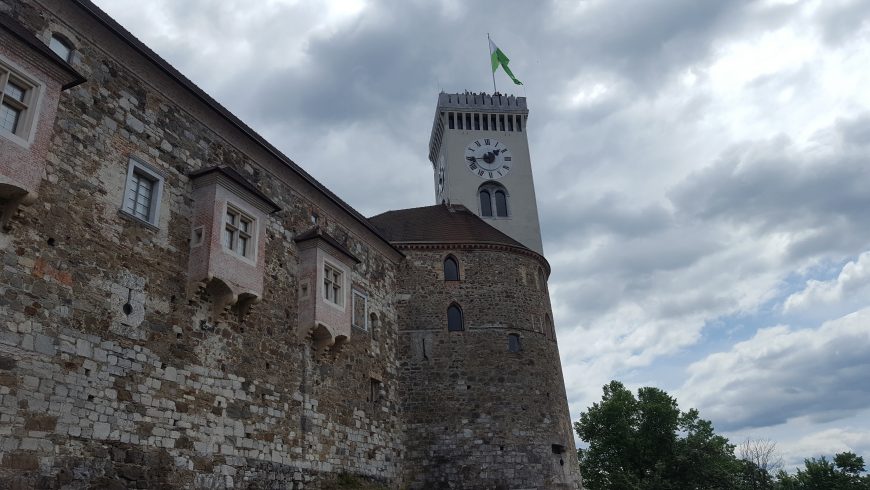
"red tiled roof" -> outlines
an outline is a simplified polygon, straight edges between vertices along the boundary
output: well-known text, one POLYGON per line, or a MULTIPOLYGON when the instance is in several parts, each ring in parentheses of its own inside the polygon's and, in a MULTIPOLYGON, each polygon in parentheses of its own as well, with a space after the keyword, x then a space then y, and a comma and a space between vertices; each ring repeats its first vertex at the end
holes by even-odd
POLYGON ((489 224, 463 206, 459 205, 436 205, 432 206, 390 211, 368 219, 392 243, 481 243, 505 245, 527 249, 526 247, 489 224))

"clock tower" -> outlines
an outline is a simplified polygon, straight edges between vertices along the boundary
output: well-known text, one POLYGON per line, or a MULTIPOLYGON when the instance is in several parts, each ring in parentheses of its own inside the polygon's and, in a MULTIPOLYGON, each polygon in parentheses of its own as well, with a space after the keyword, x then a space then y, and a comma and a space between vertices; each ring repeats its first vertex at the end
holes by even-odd
POLYGON ((528 111, 525 97, 506 96, 501 94, 469 93, 450 94, 441 92, 439 98, 429 144, 429 158, 433 165, 436 202, 463 205, 491 225, 532 250, 543 255, 542 244, 527 136, 528 111))

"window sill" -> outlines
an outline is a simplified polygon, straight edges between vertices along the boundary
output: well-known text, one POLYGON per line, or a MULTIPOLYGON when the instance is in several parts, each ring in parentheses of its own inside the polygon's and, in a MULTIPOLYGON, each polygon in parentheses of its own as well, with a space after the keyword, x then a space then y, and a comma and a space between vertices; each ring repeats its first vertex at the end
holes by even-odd
POLYGON ((332 301, 328 299, 324 298, 323 301, 324 304, 335 309, 343 312, 345 309, 344 305, 332 301))
POLYGON ((119 216, 129 221, 131 221, 153 231, 159 231, 159 227, 152 223, 142 219, 120 208, 118 211, 119 216))
POLYGON ((256 266, 256 261, 254 258, 245 256, 240 254, 229 248, 224 245, 222 249, 224 253, 249 265, 256 266))
POLYGON ((30 138, 25 138, 21 136, 14 133, 10 132, 5 129, 0 129, 0 136, 25 149, 29 149, 32 142, 30 138))

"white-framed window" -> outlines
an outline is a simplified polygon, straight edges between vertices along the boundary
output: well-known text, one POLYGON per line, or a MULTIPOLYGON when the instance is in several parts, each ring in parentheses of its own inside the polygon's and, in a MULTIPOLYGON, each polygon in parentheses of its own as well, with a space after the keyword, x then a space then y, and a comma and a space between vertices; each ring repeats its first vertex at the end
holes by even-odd
POLYGON ((49 48, 65 61, 70 62, 73 50, 73 48, 70 42, 60 35, 55 33, 52 36, 49 43, 49 48))
POLYGON ((344 303, 343 273, 340 269, 324 261, 323 272, 323 296, 326 301, 342 307, 344 303))
POLYGON ((153 226, 157 225, 160 201, 162 196, 163 176, 155 170, 135 159, 131 159, 129 163, 123 204, 121 210, 126 214, 153 226))
POLYGON ((0 134, 16 136, 25 142, 30 139, 35 117, 35 109, 37 104, 38 86, 22 74, 0 61, 0 134))
POLYGON ((224 237, 223 244, 224 248, 240 256, 250 259, 254 257, 256 220, 252 217, 246 214, 234 207, 228 204, 227 207, 224 220, 224 237))
POLYGON ((352 326, 364 330, 368 331, 368 325, 367 296, 362 292, 353 289, 352 294, 352 326))

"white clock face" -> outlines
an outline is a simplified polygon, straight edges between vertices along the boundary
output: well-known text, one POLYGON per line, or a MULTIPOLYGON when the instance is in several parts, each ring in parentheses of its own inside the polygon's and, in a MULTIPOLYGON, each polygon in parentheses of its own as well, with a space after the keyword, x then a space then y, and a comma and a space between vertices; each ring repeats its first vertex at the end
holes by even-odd
POLYGON ((469 143, 466 148, 465 153, 465 163, 468 169, 473 173, 483 179, 499 179, 508 174, 512 165, 512 155, 508 148, 497 140, 490 138, 480 138, 469 143))

